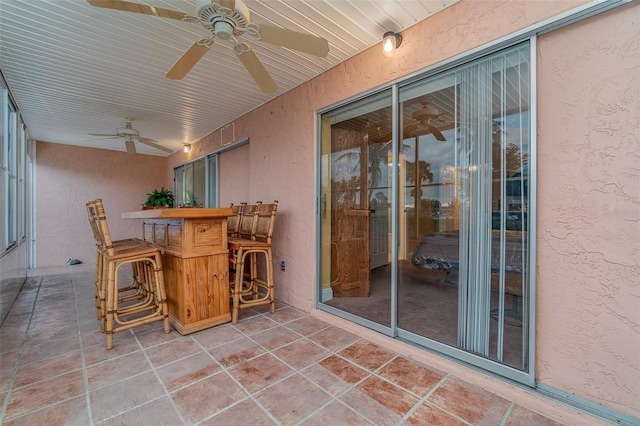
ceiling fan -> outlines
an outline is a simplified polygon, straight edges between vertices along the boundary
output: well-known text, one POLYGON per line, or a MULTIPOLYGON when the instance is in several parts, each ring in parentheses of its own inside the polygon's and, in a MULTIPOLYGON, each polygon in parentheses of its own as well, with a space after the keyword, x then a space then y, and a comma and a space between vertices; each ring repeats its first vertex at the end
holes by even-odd
POLYGON ((425 132, 432 133, 436 140, 443 142, 447 140, 442 133, 433 122, 443 115, 440 111, 424 102, 423 104, 423 108, 414 112, 411 119, 404 131, 410 136, 417 136, 425 132))
POLYGON ((196 0, 196 17, 178 11, 121 0, 86 0, 93 6, 192 22, 199 22, 205 28, 211 32, 212 36, 198 40, 190 47, 165 75, 168 79, 177 80, 182 79, 198 62, 214 43, 214 39, 227 40, 232 39, 234 52, 263 92, 272 93, 278 89, 277 85, 255 53, 248 44, 237 40, 235 36, 246 36, 252 40, 265 42, 325 58, 329 51, 328 41, 323 38, 278 27, 251 22, 248 7, 240 0, 196 0))
POLYGON ((124 138, 126 150, 128 154, 135 154, 136 152, 134 141, 136 141, 171 154, 173 150, 160 145, 154 140, 140 136, 140 132, 132 127, 133 118, 125 118, 125 127, 117 129, 116 134, 111 134, 91 133, 88 135, 93 136, 102 137, 108 139, 113 139, 124 138))

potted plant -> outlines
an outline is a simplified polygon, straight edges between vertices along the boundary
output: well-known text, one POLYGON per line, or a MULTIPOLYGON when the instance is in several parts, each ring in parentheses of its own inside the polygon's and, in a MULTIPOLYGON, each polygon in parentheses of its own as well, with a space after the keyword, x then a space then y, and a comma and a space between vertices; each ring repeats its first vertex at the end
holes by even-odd
POLYGON ((154 189, 152 193, 147 193, 148 197, 146 201, 143 205, 143 209, 148 208, 159 208, 174 207, 174 196, 172 192, 168 189, 166 189, 163 186, 160 190, 154 189))

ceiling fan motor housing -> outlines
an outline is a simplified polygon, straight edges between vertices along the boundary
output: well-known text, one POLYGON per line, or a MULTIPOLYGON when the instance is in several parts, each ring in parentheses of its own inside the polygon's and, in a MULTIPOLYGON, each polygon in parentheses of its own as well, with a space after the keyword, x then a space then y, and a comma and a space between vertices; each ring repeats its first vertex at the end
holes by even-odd
POLYGON ((117 130, 117 134, 122 137, 128 136, 139 137, 139 131, 135 129, 128 127, 124 127, 126 128, 118 128, 117 130))
POLYGON ((234 12, 216 3, 209 0, 196 0, 196 13, 199 18, 202 25, 207 29, 213 32, 215 36, 223 40, 228 40, 233 36, 237 36, 243 34, 246 26, 249 21, 249 10, 245 4, 239 0, 235 0, 235 8, 234 12))

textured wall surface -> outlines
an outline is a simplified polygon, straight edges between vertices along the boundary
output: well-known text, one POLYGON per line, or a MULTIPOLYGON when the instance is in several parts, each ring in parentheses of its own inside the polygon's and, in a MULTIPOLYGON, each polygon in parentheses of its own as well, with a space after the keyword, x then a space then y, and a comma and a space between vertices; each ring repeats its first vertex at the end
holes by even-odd
POLYGON ((38 142, 37 147, 36 195, 37 245, 37 267, 43 267, 64 265, 69 258, 77 258, 86 263, 95 261, 95 244, 87 217, 85 202, 98 198, 103 199, 112 239, 119 239, 141 235, 140 221, 120 219, 120 213, 139 210, 141 205, 147 198, 146 194, 157 188, 168 185, 166 170, 167 158, 145 155, 130 155, 123 152, 38 142))
POLYGON ((537 344, 537 375, 539 382, 640 418, 640 33, 640 4, 636 3, 541 37, 538 46, 538 252, 537 304, 538 308, 537 344))
MULTIPOLYGON (((249 201, 279 199, 274 238, 274 263, 286 260, 286 272, 275 267, 276 297, 307 311, 313 307, 315 271, 314 225, 315 221, 315 111, 321 109, 448 58, 496 39, 573 7, 585 1, 510 2, 506 1, 468 1, 464 0, 403 32, 403 42, 393 58, 382 57, 379 46, 375 46, 266 104, 231 123, 236 142, 250 137, 249 156, 236 156, 225 164, 227 153, 221 157, 221 169, 232 170, 249 177, 249 201)), ((217 130, 194 144, 191 154, 175 153, 169 159, 168 172, 178 165, 223 147, 222 132, 217 130)), ((221 200, 228 200, 225 189, 221 188, 221 200)))

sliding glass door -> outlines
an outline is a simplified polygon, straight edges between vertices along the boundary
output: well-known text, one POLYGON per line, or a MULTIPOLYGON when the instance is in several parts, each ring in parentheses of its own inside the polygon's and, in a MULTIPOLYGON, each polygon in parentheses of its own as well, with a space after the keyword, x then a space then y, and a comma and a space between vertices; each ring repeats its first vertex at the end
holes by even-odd
POLYGON ((529 189, 530 127, 530 92, 529 45, 525 43, 424 78, 397 85, 397 102, 393 102, 392 89, 350 103, 321 115, 321 278, 320 307, 359 323, 479 365, 526 382, 530 376, 531 339, 530 320, 530 193, 529 189))
POLYGON ((392 106, 391 90, 386 90, 338 109, 323 117, 323 161, 325 178, 322 184, 322 223, 327 242, 323 246, 323 286, 321 298, 326 305, 359 317, 368 322, 374 327, 390 327, 391 315, 391 284, 389 248, 390 190, 389 158, 392 152, 392 106))
POLYGON ((404 209, 401 213, 399 277, 398 282, 398 328, 408 332, 407 337, 426 338, 523 370, 528 366, 527 281, 528 238, 527 234, 529 132, 529 85, 528 46, 521 46, 472 63, 431 78, 402 87, 399 92, 403 142, 400 192, 404 209))

